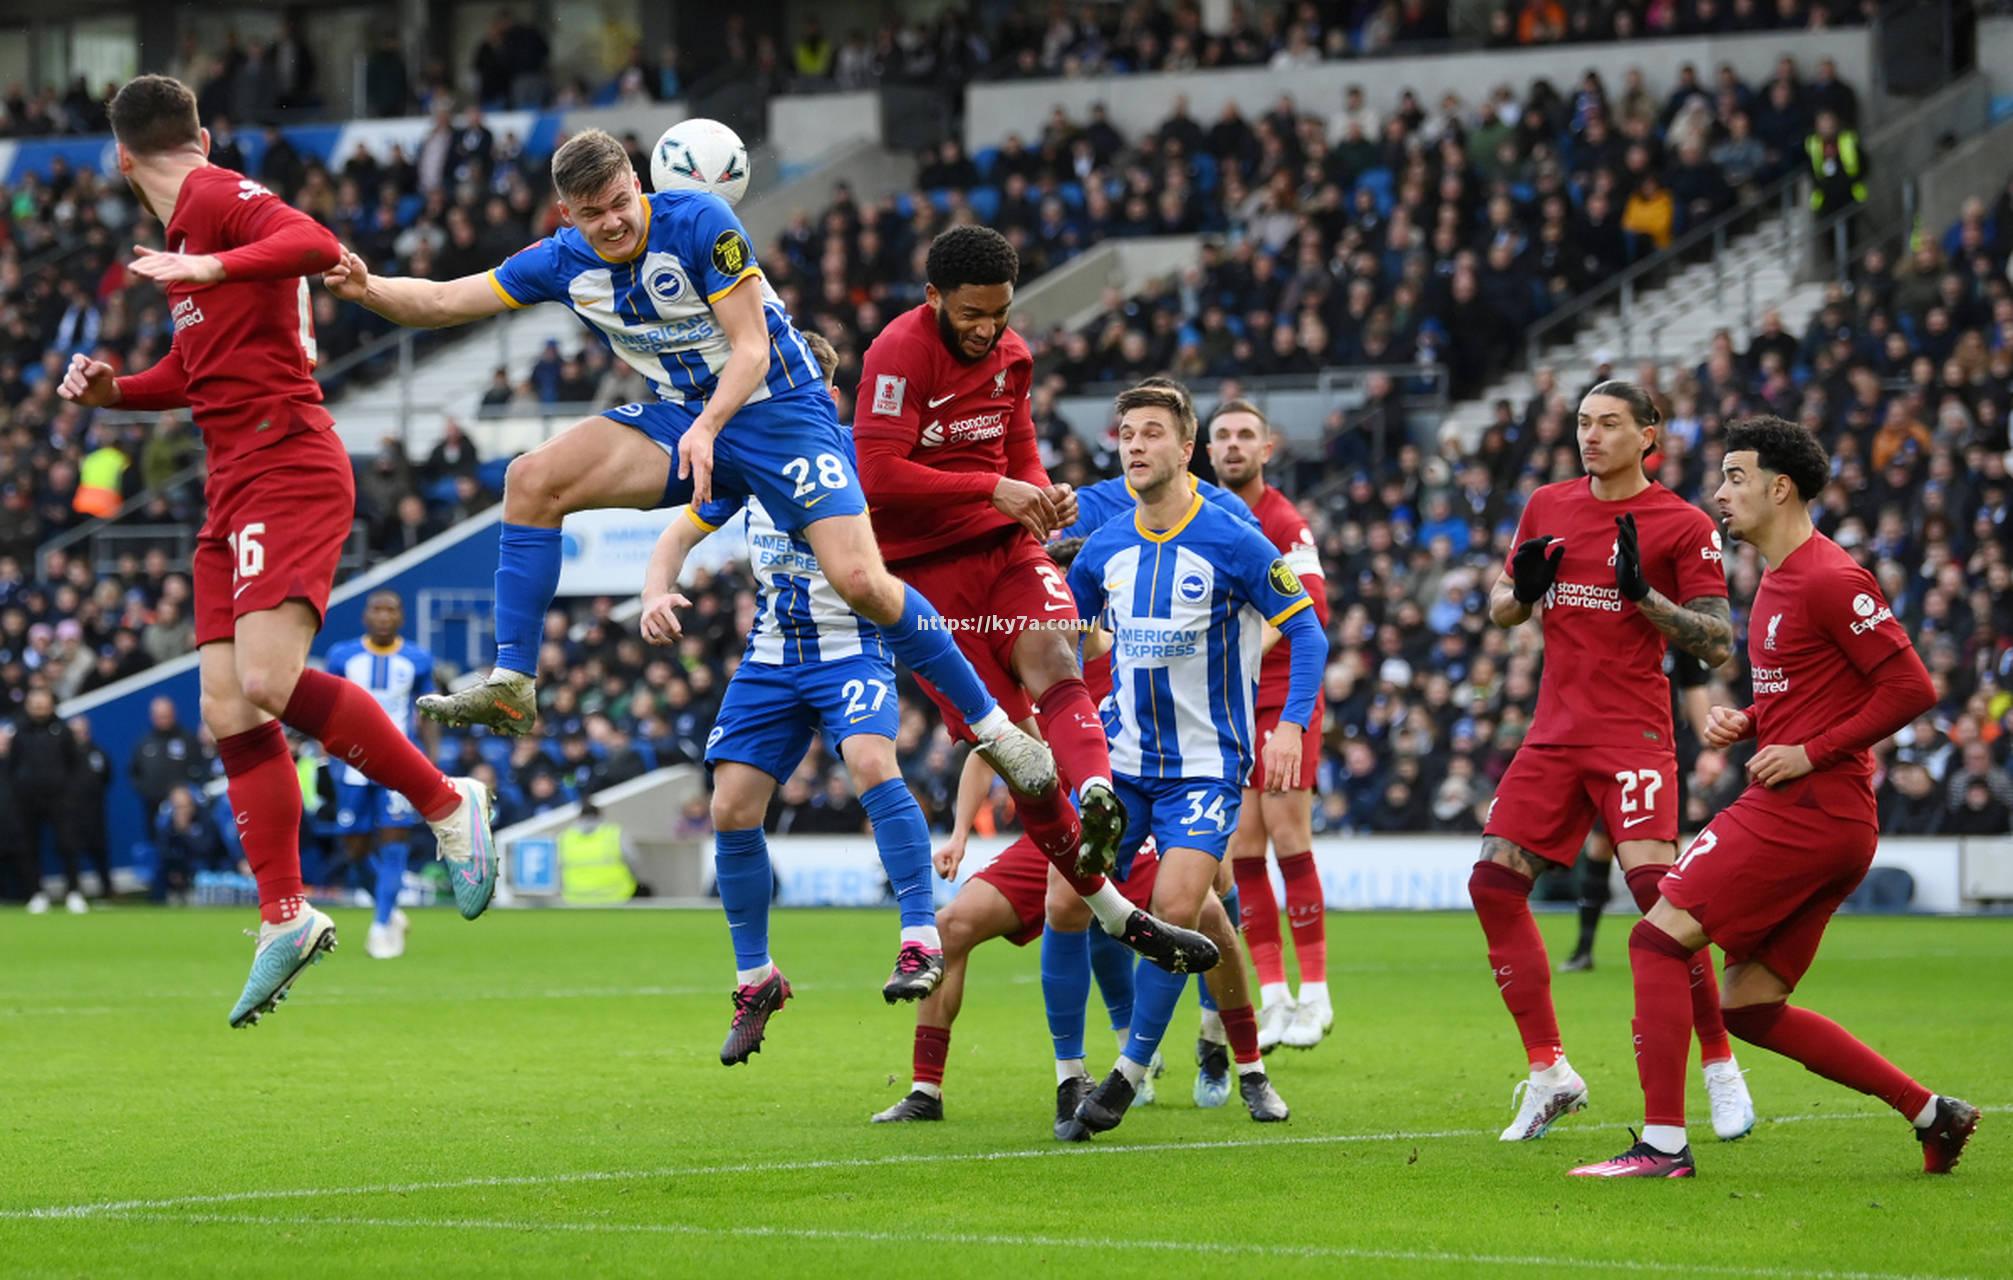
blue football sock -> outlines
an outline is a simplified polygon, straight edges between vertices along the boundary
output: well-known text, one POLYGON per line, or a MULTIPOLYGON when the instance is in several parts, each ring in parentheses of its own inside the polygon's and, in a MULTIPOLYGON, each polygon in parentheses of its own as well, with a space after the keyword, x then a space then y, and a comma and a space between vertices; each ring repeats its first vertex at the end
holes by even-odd
POLYGON ((1199 975, 1197 982, 1200 1008, 1206 1012, 1218 1012, 1218 1007, 1205 975, 1199 975))
POLYGON ((1222 904, 1228 916, 1230 925, 1233 930, 1241 932, 1241 902, 1237 888, 1233 885, 1229 893, 1222 898, 1222 904))
POLYGON ((1088 930, 1090 938, 1090 961, 1099 990, 1106 1004, 1112 1030, 1125 1030, 1130 1024, 1135 992, 1133 968, 1139 956, 1101 928, 1088 930))
POLYGON ((1081 1060, 1085 1055, 1086 1010, 1091 979, 1087 931, 1060 932, 1049 926, 1044 926, 1040 962, 1042 993, 1057 1060, 1081 1060))
POLYGON ((879 628, 897 659, 927 680, 953 704, 968 725, 974 725, 998 705, 969 662, 957 648, 950 631, 934 606, 912 587, 905 587, 905 604, 902 618, 894 625, 879 628))
POLYGON ((764 832, 759 828, 716 832, 716 871, 719 896, 729 924, 737 970, 752 970, 770 963, 768 929, 772 884, 772 874, 764 832))
POLYGON ((506 524, 502 526, 495 579, 496 667, 535 677, 545 614, 557 589, 561 571, 561 530, 506 524))
POLYGON ((931 849, 928 827, 917 800, 899 776, 880 783, 860 796, 871 824, 877 849, 899 904, 900 922, 904 928, 935 924, 934 898, 929 878, 931 849))
POLYGON ((376 872, 374 923, 381 925, 388 924, 396 907, 408 861, 409 846, 404 840, 380 846, 375 856, 376 872))
POLYGON ((1171 974, 1154 965, 1143 963, 1138 967, 1130 1038, 1122 1056, 1142 1066, 1148 1065, 1159 1047, 1186 984, 1186 975, 1171 974))

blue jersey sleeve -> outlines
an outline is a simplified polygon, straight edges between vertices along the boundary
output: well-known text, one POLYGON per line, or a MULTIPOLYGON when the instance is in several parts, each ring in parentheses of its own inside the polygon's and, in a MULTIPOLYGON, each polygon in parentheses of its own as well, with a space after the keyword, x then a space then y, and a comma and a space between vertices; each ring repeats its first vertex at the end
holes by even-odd
POLYGON ((1272 625, 1278 626, 1294 614, 1312 608, 1312 602, 1297 575, 1276 548, 1254 528, 1241 526, 1236 531, 1229 551, 1234 578, 1246 600, 1272 625))
POLYGON ((434 658, 429 652, 415 645, 407 644, 403 650, 413 667, 413 695, 418 696, 434 692, 436 687, 434 658))
POLYGON ((1103 584, 1103 554, 1090 554, 1091 548, 1086 546, 1072 562, 1066 581, 1076 602, 1079 619, 1094 620, 1101 616, 1105 607, 1105 596, 1103 584))
POLYGON ((685 215, 687 220, 679 256, 688 264, 699 264, 699 283, 708 303, 716 302, 746 278, 761 274, 747 233, 729 205, 722 199, 709 193, 695 193, 685 215))
POLYGON ((570 301, 560 279, 557 242, 549 236, 521 250, 487 274, 490 286, 511 309, 519 309, 547 301, 570 301))
POLYGON ((359 641, 352 639, 336 642, 327 652, 324 659, 324 664, 327 671, 340 676, 344 675, 347 664, 361 649, 359 641))
POLYGON ((1078 505, 1078 520, 1052 536, 1056 539, 1087 537, 1133 505, 1133 500, 1121 477, 1098 482, 1075 491, 1078 505))

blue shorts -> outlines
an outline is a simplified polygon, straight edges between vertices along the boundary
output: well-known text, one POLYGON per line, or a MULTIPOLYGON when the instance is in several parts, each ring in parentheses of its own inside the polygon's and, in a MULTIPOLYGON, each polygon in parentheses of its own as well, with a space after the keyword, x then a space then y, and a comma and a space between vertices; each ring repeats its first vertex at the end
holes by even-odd
MULTIPOLYGON (((794 532, 824 517, 864 514, 868 507, 857 475, 852 442, 838 420, 835 407, 822 384, 743 406, 715 439, 713 492, 758 498, 780 530, 794 532)), ((672 464, 661 506, 674 507, 691 501, 691 480, 677 478, 677 452, 680 439, 704 407, 700 402, 655 401, 624 405, 606 411, 602 416, 645 433, 671 456, 672 464)))
POLYGON ((1199 849, 1220 861, 1224 857, 1230 835, 1237 825, 1242 793, 1238 783, 1211 779, 1146 779, 1120 775, 1113 779, 1114 787, 1127 816, 1127 843, 1134 844, 1152 836, 1162 857, 1175 848, 1199 849))
POLYGON ((387 829, 404 829, 419 825, 421 819, 401 792, 373 783, 353 783, 337 777, 335 830, 343 836, 360 836, 387 829))
POLYGON ((899 729, 899 703, 892 664, 879 657, 860 655, 786 667, 744 661, 730 678, 706 746, 705 763, 710 768, 725 760, 749 765, 785 782, 805 756, 814 730, 822 730, 827 748, 837 755, 841 741, 856 734, 872 734, 894 740, 899 729))

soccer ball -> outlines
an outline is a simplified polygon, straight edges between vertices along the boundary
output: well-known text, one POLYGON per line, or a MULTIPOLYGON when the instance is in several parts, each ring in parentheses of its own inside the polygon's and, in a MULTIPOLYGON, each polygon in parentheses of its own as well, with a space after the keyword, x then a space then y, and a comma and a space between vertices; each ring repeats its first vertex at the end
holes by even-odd
POLYGON ((655 190, 707 190, 723 198, 730 206, 737 204, 747 189, 751 171, 747 149, 734 130, 714 119, 687 119, 667 129, 654 146, 651 161, 651 175, 655 190))

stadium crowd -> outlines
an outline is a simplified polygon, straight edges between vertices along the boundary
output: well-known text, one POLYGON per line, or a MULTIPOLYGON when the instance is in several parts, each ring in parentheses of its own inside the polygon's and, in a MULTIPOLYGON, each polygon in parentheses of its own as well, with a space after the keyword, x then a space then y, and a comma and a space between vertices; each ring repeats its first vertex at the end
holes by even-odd
MULTIPOLYGON (((1567 91, 1541 80, 1519 90, 1505 83, 1470 102, 1451 94, 1430 109, 1410 92, 1379 104, 1351 85, 1334 105, 1297 103, 1290 95, 1248 111, 1235 103, 1207 122, 1191 116, 1184 101, 1153 131, 1128 139, 1098 103, 1079 121, 1058 107, 1030 138, 1017 134, 973 157, 953 140, 919 158, 918 190, 865 203, 842 181, 821 214, 800 211, 766 252, 765 267, 792 314, 833 341, 847 373, 885 320, 922 301, 920 254, 944 226, 975 221, 1003 230, 1021 255, 1025 284, 1110 237, 1205 233, 1213 238, 1200 265, 1131 299, 1108 294, 1104 315, 1082 331, 1027 334, 1057 394, 1166 369, 1187 380, 1306 374, 1331 365, 1448 366, 1453 396, 1470 395, 1514 355, 1524 329, 1629 264, 1808 163, 1805 143, 1827 113, 1846 128, 1858 117, 1858 96, 1827 59, 1806 70, 1785 56, 1765 84, 1749 84, 1724 65, 1707 77, 1688 66, 1668 94, 1652 96, 1636 68, 1610 86, 1593 70, 1567 91)), ((569 355, 550 346, 532 371, 500 371, 485 403, 496 406, 621 398, 637 386, 591 346, 569 355)))
MULTIPOLYGON (((1009 7, 995 22, 973 5, 950 5, 836 33, 811 13, 784 35, 750 25, 746 15, 726 13, 707 47, 646 46, 633 23, 612 10, 576 63, 555 63, 553 31, 504 6, 495 10, 464 64, 430 56, 414 67, 394 33, 382 33, 362 55, 358 116, 401 116, 462 97, 488 110, 626 105, 673 101, 713 84, 753 85, 765 94, 853 91, 897 84, 954 89, 974 80, 1104 76, 1241 67, 1286 69, 1437 47, 1517 47, 1749 32, 1821 29, 1868 21, 1872 0, 1396 0, 1234 4, 1220 29, 1206 30, 1200 5, 1190 0, 1137 0, 1124 6, 1054 3, 1009 7)), ((234 29, 215 50, 186 35, 167 70, 196 89, 205 120, 222 116, 255 125, 313 117, 324 110, 330 74, 296 21, 267 37, 242 38, 234 29)), ((96 94, 82 75, 34 91, 17 82, 0 95, 0 138, 103 133, 111 85, 96 94)))

